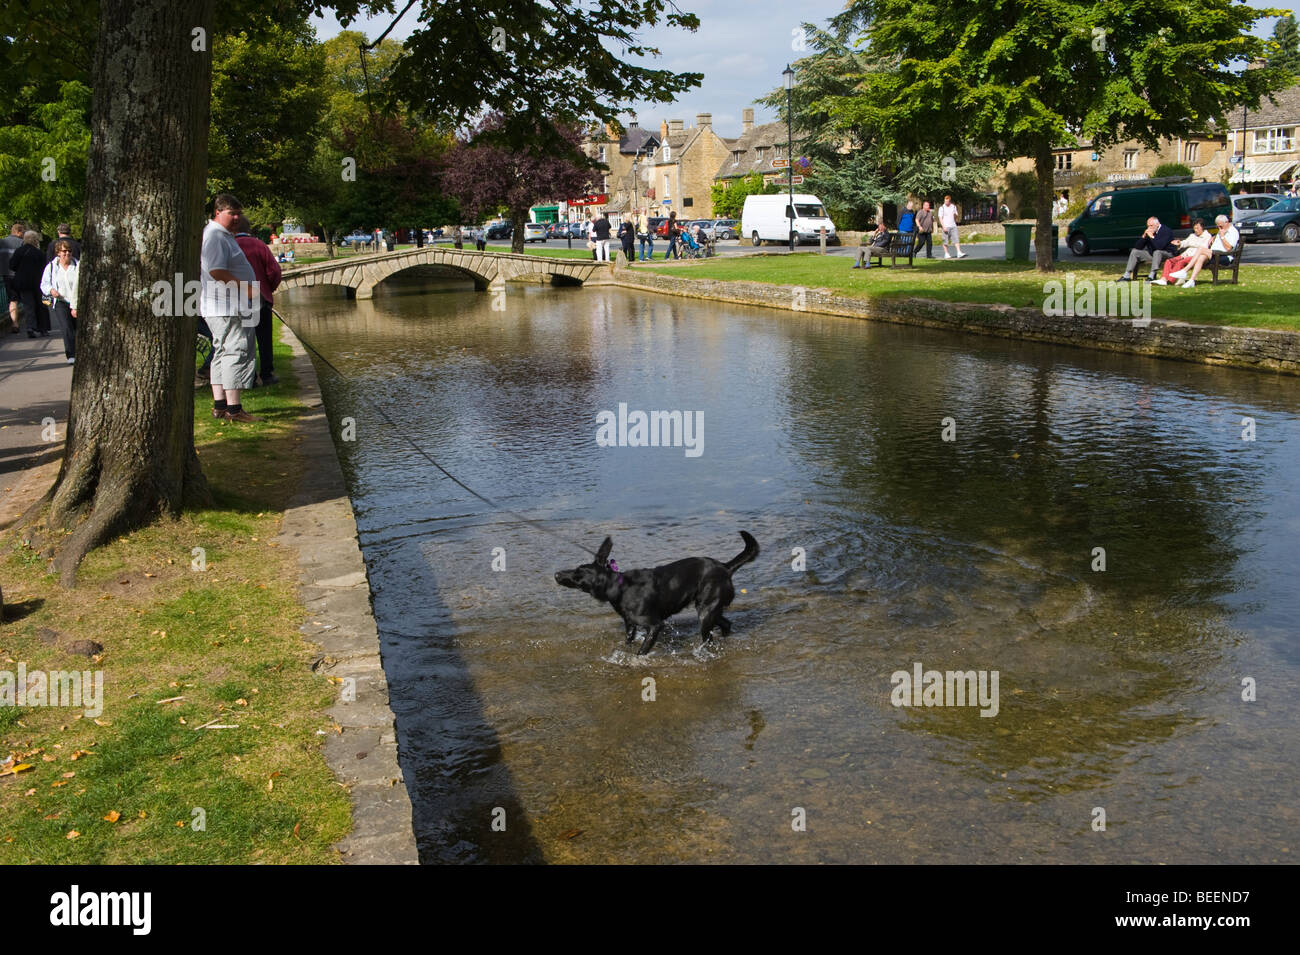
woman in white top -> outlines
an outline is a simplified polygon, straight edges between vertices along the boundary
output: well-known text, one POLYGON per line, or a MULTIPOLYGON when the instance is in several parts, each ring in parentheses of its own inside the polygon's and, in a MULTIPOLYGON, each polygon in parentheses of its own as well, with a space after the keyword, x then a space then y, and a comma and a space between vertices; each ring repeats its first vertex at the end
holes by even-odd
POLYGON ((1213 237, 1205 229, 1203 220, 1198 218, 1193 223, 1193 233, 1182 240, 1173 240, 1170 244, 1178 247, 1180 251, 1178 256, 1164 261, 1162 267, 1162 277, 1154 282, 1155 285, 1168 285, 1174 273, 1179 271, 1191 263, 1193 251, 1197 249, 1208 249, 1213 237))
POLYGON ((1220 215, 1216 217, 1218 233, 1208 248, 1193 250, 1191 261, 1187 267, 1179 272, 1173 273, 1171 277, 1177 279, 1185 277, 1186 281, 1182 283, 1182 288, 1194 288, 1196 277, 1215 252, 1222 253, 1236 253, 1240 242, 1240 235, 1226 215, 1220 215))
POLYGON ((77 314, 77 298, 79 278, 78 262, 74 261, 71 244, 66 240, 58 240, 55 244, 55 258, 47 264, 41 277, 40 286, 42 294, 53 299, 53 311, 60 321, 63 333, 66 360, 68 364, 75 364, 75 333, 77 314))

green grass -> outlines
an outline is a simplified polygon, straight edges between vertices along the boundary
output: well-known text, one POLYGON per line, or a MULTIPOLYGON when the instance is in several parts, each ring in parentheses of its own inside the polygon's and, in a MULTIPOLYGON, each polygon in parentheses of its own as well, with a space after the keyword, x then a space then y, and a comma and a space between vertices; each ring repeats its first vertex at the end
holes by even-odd
MULTIPOLYGON (((1123 266, 1111 263, 1058 263, 1058 272, 1043 275, 1029 265, 998 260, 917 260, 915 268, 852 270, 849 258, 801 252, 793 255, 726 257, 668 265, 634 267, 669 275, 823 288, 848 296, 867 298, 916 297, 943 301, 1041 308, 1045 300, 1045 282, 1064 281, 1067 272, 1095 281, 1117 278, 1123 266)), ((1152 317, 1229 326, 1300 330, 1300 270, 1289 266, 1242 265, 1239 285, 1210 286, 1208 270, 1193 290, 1163 287, 1152 288, 1152 317)))
POLYGON ((195 392, 195 441, 215 504, 139 531, 87 555, 75 590, 65 590, 12 532, 0 547, 9 617, 0 636, 0 668, 103 670, 104 710, 97 718, 71 707, 0 707, 0 761, 12 754, 33 768, 0 778, 0 863, 156 864, 337 862, 331 846, 350 829, 350 800, 321 757, 322 734, 337 732, 326 712, 338 690, 309 667, 313 654, 297 632, 306 615, 295 594, 296 560, 273 540, 302 464, 294 449, 295 422, 306 410, 296 398, 288 348, 276 344, 280 385, 248 392, 244 404, 264 421, 243 427, 212 420, 207 388, 195 392), (95 658, 69 655, 59 647, 69 639, 92 639, 105 647, 95 658), (192 569, 192 547, 205 548, 206 570, 192 569), (211 721, 238 729, 196 729, 211 721))

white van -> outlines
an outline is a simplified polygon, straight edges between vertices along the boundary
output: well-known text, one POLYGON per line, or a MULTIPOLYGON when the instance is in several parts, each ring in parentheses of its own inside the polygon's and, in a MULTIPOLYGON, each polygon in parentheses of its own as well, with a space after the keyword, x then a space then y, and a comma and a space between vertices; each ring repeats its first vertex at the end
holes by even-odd
POLYGON ((792 218, 796 241, 819 241, 821 229, 825 228, 828 242, 837 242, 835 228, 820 199, 810 194, 793 194, 793 211, 787 194, 776 195, 751 195, 746 197, 741 220, 740 236, 751 238, 756 247, 764 240, 788 243, 792 218))

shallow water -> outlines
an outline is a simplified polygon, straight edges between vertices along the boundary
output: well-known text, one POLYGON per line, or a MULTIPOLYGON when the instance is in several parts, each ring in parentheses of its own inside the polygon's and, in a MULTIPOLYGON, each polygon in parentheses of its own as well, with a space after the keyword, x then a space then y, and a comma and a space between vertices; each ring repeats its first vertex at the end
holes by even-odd
POLYGON ((315 290, 287 295, 285 317, 346 376, 319 368, 337 438, 341 417, 356 419, 356 441, 340 443, 366 560, 423 861, 672 862, 1288 862, 1295 856, 1300 505, 1300 383, 1279 376, 614 290, 510 286, 502 313, 488 294, 428 277, 390 280, 370 303, 315 290), (700 554, 727 560, 741 550, 740 528, 757 536, 763 555, 735 573, 734 633, 701 646, 693 610, 680 615, 648 656, 636 656, 611 608, 554 583, 554 571, 579 565, 608 533, 623 570, 700 554), (679 447, 598 447, 597 412, 633 409, 703 412, 702 454, 679 447), (894 706, 892 673, 923 669, 998 671, 997 715, 969 706, 894 706), (442 476, 405 438, 500 507, 488 507, 442 476), (1243 702, 1243 678, 1257 681, 1257 701, 1243 702), (380 403, 400 434, 360 400, 380 403), (1242 440, 1245 417, 1255 420, 1255 441, 1242 440))

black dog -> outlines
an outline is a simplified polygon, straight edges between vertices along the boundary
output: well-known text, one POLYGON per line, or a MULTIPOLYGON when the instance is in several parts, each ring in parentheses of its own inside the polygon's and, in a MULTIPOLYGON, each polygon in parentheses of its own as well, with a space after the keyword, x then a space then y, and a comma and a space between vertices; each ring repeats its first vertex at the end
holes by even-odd
POLYGON ((665 626, 665 621, 693 601, 699 616, 701 637, 708 642, 714 627, 719 627, 724 635, 731 632, 731 624, 722 614, 734 597, 731 575, 737 569, 759 556, 759 544, 748 532, 740 531, 745 547, 742 552, 725 563, 706 557, 688 558, 650 569, 636 569, 620 573, 616 563, 608 560, 613 541, 608 537, 602 543, 593 562, 555 574, 557 584, 587 592, 600 602, 608 602, 623 619, 628 642, 632 643, 638 625, 649 632, 638 654, 645 654, 650 650, 665 626))

